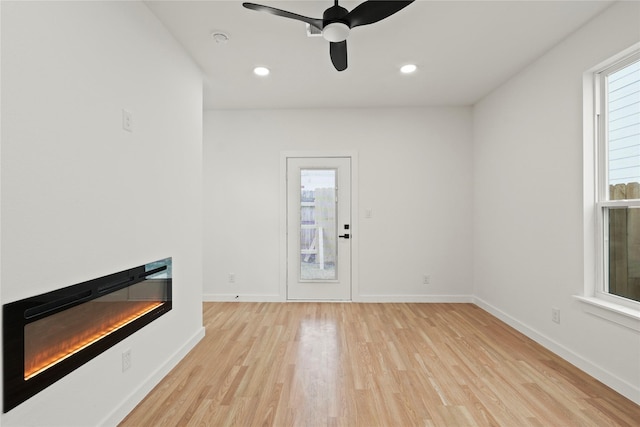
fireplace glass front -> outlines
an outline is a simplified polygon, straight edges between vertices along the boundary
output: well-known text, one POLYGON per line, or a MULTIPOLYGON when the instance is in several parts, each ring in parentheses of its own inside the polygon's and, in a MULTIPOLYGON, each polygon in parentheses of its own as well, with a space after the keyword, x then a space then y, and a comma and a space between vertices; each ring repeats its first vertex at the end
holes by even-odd
POLYGON ((45 294, 8 304, 3 307, 4 371, 4 411, 6 412, 125 338, 171 309, 171 257, 45 294))

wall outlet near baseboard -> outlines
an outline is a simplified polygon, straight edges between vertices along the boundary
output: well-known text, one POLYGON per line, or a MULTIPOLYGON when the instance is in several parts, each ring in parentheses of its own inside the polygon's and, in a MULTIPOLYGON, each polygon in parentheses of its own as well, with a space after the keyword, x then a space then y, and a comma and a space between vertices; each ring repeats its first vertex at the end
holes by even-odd
POLYGON ((133 132, 133 117, 131 112, 123 108, 122 113, 122 126, 124 130, 129 132, 133 132))
POLYGON ((431 283, 431 276, 427 274, 424 274, 423 277, 423 284, 427 285, 431 283))
POLYGON ((131 356, 131 349, 126 349, 122 354, 122 372, 124 372, 131 368, 132 361, 131 356))
POLYGON ((552 308, 552 321, 559 324, 560 322, 560 309, 558 308, 552 308))
POLYGON ((228 282, 231 283, 235 283, 236 279, 235 273, 229 273, 228 276, 228 282))

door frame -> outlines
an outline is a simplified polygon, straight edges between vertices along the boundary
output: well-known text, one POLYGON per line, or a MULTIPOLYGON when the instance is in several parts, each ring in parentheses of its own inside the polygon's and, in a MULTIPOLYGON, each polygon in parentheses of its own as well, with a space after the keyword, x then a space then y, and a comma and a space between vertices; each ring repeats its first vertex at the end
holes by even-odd
POLYGON ((359 262, 359 235, 358 182, 358 160, 357 151, 348 150, 340 151, 284 151, 280 152, 279 211, 279 294, 281 301, 287 301, 287 234, 288 230, 287 225, 287 159, 292 158, 324 158, 338 157, 351 159, 351 233, 352 237, 351 244, 351 301, 355 302, 359 301, 359 262))

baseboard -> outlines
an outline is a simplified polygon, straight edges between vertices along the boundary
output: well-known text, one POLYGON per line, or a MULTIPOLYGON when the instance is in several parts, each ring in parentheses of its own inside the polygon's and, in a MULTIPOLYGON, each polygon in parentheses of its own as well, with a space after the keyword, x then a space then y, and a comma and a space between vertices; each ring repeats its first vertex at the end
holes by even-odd
POLYGON ((283 302, 287 300, 279 295, 265 295, 243 294, 203 294, 203 302, 227 302, 231 301, 246 302, 283 302))
MULTIPOLYGON (((353 302, 382 303, 474 303, 473 297, 469 295, 360 295, 353 297, 353 302)), ((251 294, 247 295, 241 294, 203 294, 203 302, 227 302, 231 301, 248 302, 287 302, 286 298, 279 295, 257 295, 251 294)))
POLYGON ((117 426, 144 398, 187 354, 205 335, 205 328, 201 327, 197 332, 160 367, 155 371, 136 389, 125 398, 123 402, 108 415, 103 420, 99 425, 102 426, 117 426))
POLYGON ((353 302, 379 303, 473 303, 473 297, 470 295, 361 295, 353 297, 353 302))
POLYGON ((493 306, 480 298, 474 297, 474 303, 481 308, 499 319, 544 347, 617 392, 636 403, 640 405, 640 389, 632 384, 612 374, 606 370, 598 366, 557 342, 551 339, 493 306))

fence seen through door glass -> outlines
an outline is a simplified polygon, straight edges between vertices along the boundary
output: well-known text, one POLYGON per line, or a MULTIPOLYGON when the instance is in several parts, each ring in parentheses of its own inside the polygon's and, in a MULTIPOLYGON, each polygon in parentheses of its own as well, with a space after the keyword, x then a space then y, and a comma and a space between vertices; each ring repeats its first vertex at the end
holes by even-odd
POLYGON ((336 272, 337 262, 337 238, 336 217, 337 211, 336 187, 337 169, 301 169, 300 220, 300 280, 333 280, 337 278, 336 272))

